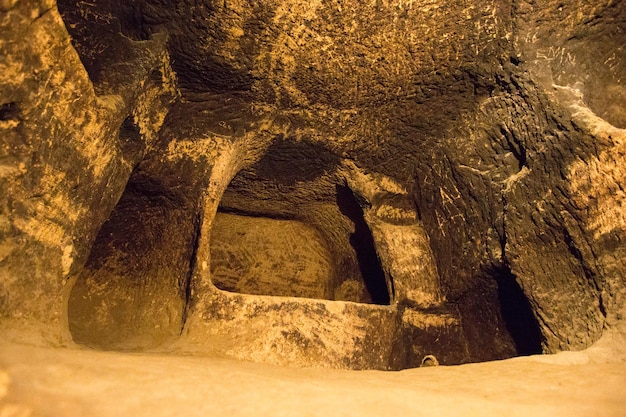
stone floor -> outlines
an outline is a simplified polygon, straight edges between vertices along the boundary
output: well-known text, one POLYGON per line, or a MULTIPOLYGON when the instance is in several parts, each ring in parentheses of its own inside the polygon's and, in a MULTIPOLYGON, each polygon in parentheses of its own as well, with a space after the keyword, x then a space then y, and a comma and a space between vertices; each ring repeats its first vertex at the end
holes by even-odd
POLYGON ((48 416, 227 416, 400 416, 489 416, 624 416, 626 412, 626 333, 614 331, 605 335, 596 345, 583 352, 566 352, 555 355, 527 357, 487 363, 423 368, 394 372, 287 368, 214 357, 188 356, 171 356, 163 354, 135 354, 60 348, 44 348, 0 342, 0 417, 48 416))

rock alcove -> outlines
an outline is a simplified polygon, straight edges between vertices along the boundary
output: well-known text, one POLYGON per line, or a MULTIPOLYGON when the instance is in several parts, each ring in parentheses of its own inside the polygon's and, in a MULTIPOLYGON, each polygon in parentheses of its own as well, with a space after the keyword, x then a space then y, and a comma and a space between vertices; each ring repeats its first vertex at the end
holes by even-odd
POLYGON ((340 158, 317 145, 279 140, 271 145, 260 160, 248 169, 240 171, 228 185, 221 200, 216 221, 211 230, 211 272, 213 282, 220 288, 243 293, 292 296, 382 304, 390 304, 391 276, 386 277, 375 248, 375 243, 355 195, 337 173, 340 158))
POLYGON ((572 3, 471 1, 441 5, 424 1, 326 2, 282 1, 24 1, 0 3, 2 55, 0 119, 4 145, 0 173, 2 190, 0 318, 11 339, 54 345, 84 344, 98 349, 210 354, 281 364, 359 369, 400 369, 419 366, 431 354, 443 365, 586 348, 620 321, 625 289, 624 132, 624 6, 619 2, 572 3))

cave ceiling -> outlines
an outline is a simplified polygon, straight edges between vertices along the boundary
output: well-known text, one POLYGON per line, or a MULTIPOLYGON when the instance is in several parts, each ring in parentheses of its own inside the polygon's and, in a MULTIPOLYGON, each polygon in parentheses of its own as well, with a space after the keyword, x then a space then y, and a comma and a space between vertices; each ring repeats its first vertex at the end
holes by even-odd
POLYGON ((219 132, 234 134, 239 130, 253 130, 256 119, 269 118, 285 127, 285 135, 322 142, 336 152, 399 175, 408 176, 411 163, 405 155, 417 149, 424 152, 458 124, 464 113, 475 110, 479 103, 500 90, 505 71, 515 59, 512 47, 512 5, 505 2, 461 2, 445 6, 429 2, 322 2, 240 1, 146 2, 93 4, 61 1, 60 6, 81 57, 94 81, 107 63, 108 56, 117 53, 116 42, 108 42, 117 31, 139 43, 159 33, 168 34, 167 46, 182 98, 197 113, 201 107, 211 108, 212 116, 220 121, 219 132))
MULTIPOLYGON (((596 40, 623 36, 623 13, 616 3, 603 8, 580 3, 529 5, 524 2, 464 1, 449 3, 402 1, 341 2, 237 1, 187 1, 83 2, 59 1, 59 6, 81 57, 95 84, 113 61, 121 59, 118 37, 139 43, 159 34, 167 36, 167 48, 181 97, 182 114, 188 119, 202 113, 196 123, 230 136, 255 130, 262 119, 283 127, 283 136, 319 142, 343 157, 359 160, 360 164, 404 180, 410 179, 421 155, 432 154, 435 147, 448 145, 469 132, 466 124, 476 122, 472 118, 484 101, 508 94, 525 72, 520 63, 547 52, 556 84, 579 85, 589 104, 618 126, 624 124, 623 93, 611 82, 623 67, 621 61, 612 56, 625 53, 616 43, 596 40), (611 68, 591 68, 597 59, 615 60, 611 68), (598 49, 588 50, 581 38, 594 42, 598 49), (608 35, 602 28, 612 26, 620 29, 608 35), (612 100, 600 96, 596 91, 606 89, 612 100)), ((190 124, 190 120, 178 121, 172 111, 171 125, 190 124)))

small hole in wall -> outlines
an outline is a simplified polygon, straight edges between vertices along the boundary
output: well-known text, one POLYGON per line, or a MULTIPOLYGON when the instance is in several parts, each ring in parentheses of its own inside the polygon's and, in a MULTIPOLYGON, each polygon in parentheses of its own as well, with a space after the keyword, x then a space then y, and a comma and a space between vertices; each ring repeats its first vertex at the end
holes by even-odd
POLYGON ((145 150, 146 146, 142 138, 139 127, 135 124, 133 116, 130 116, 125 119, 120 128, 119 133, 119 141, 123 156, 129 160, 138 160, 145 150))
POLYGON ((0 105, 0 121, 5 121, 14 120, 18 118, 19 114, 19 108, 16 102, 11 102, 0 105))

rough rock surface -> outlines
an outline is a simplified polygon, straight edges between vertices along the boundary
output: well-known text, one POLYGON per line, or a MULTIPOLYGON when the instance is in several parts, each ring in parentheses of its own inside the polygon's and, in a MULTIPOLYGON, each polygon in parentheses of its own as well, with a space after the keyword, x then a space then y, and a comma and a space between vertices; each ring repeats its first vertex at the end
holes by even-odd
POLYGON ((432 1, 179 1, 157 0, 76 2, 67 0, 0 1, 0 306, 1 330, 10 340, 65 345, 75 342, 100 348, 225 353, 238 358, 292 365, 392 369, 418 366, 426 354, 434 354, 442 364, 498 359, 516 355, 586 348, 621 320, 626 288, 626 174, 625 5, 618 1, 432 1), (269 226, 254 236, 259 280, 242 288, 212 280, 212 270, 238 271, 236 228, 252 229, 250 218, 269 226), (314 265, 305 269, 318 281, 310 293, 284 282, 291 265, 314 265), (309 243, 277 259, 274 275, 259 263, 301 238, 309 243), (224 244, 219 218, 225 215, 247 218, 228 230, 224 244), (262 282, 266 291, 250 290, 262 282))

